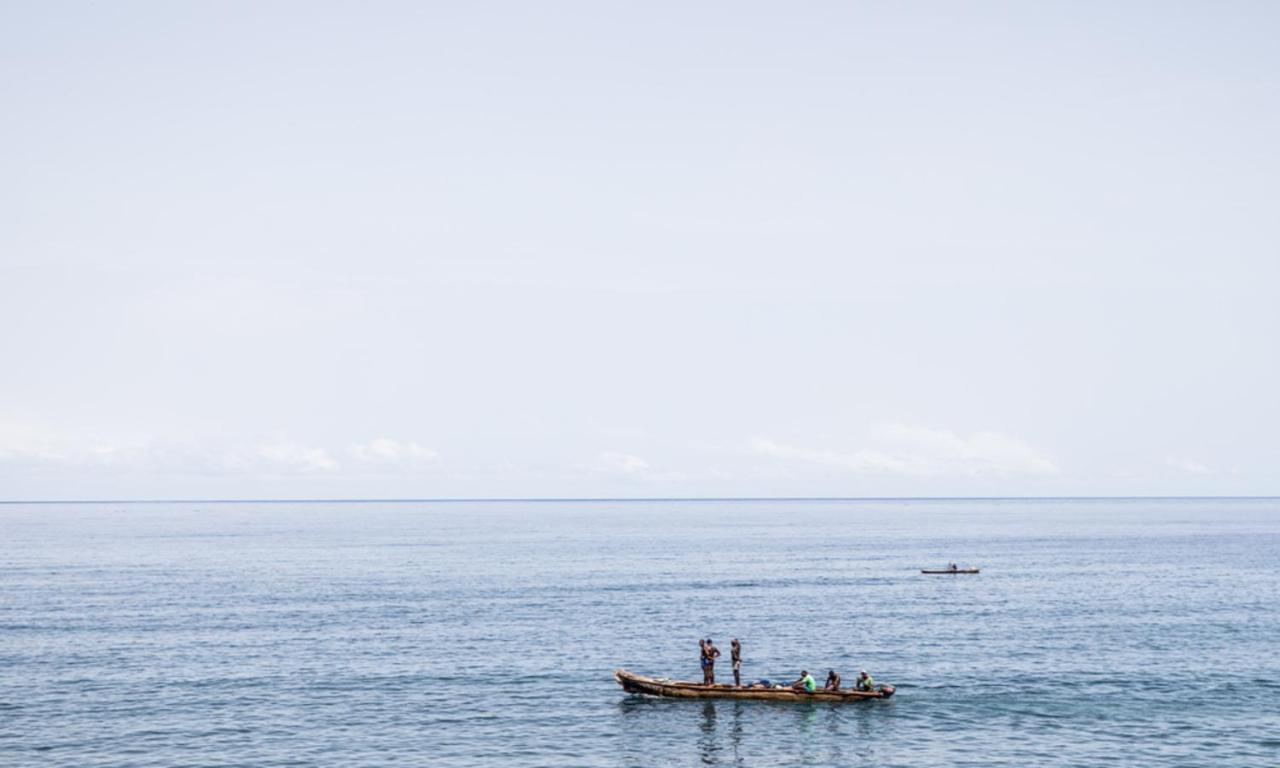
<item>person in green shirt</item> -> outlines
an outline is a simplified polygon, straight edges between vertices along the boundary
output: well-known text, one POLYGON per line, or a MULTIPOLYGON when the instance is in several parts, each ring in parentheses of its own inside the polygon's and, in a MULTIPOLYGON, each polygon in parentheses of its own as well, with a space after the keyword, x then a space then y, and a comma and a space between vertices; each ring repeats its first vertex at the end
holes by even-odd
POLYGON ((816 691, 817 687, 816 681, 806 670, 802 670, 800 679, 794 682, 791 687, 797 690, 804 690, 805 692, 812 693, 816 691))
POLYGON ((862 691, 875 691, 875 682, 867 672, 866 670, 861 670, 858 678, 855 683, 855 689, 862 691))

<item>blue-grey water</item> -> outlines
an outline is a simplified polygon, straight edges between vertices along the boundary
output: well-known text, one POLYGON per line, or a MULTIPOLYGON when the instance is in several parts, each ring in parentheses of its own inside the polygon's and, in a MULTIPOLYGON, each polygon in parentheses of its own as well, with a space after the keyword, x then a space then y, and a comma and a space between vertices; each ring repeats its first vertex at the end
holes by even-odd
POLYGON ((7 766, 631 766, 694 765, 1060 766, 1169 765, 1275 766, 1280 764, 1280 501, 1276 500, 868 501, 112 504, 0 505, 0 764, 7 766), (664 700, 625 695, 610 678, 616 666, 656 675, 698 678, 697 637, 711 635, 725 652, 733 635, 744 642, 746 676, 782 679, 836 667, 850 680, 861 666, 899 689, 894 699, 847 704, 664 700), (923 576, 918 569, 951 561, 982 566, 978 576, 923 576))

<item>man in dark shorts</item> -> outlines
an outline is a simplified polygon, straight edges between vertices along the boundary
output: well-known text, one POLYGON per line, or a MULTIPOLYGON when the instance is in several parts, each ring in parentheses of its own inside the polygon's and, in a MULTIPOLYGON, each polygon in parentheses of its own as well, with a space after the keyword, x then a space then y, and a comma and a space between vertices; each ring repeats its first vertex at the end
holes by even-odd
POLYGON ((705 642, 705 658, 704 675, 705 679, 704 684, 711 685, 715 685, 714 674, 714 669, 715 659, 719 657, 721 653, 715 646, 711 638, 707 638, 705 642))
POLYGON ((707 641, 704 639, 699 639, 700 653, 700 667, 703 677, 703 685, 707 684, 707 641))
POLYGON ((735 687, 741 687, 741 646, 737 638, 731 639, 731 661, 735 687))

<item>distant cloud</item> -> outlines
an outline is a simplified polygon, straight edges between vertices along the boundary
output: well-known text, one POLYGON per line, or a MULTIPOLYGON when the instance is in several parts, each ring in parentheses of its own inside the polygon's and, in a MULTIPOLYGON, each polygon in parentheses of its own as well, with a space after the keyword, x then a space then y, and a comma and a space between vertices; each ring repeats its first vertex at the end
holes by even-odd
POLYGON ((777 442, 769 438, 757 436, 751 440, 751 450, 758 454, 775 458, 838 467, 854 471, 882 471, 894 473, 907 473, 910 468, 910 463, 881 452, 863 449, 845 453, 830 450, 803 448, 777 442))
POLYGON ((1193 460, 1182 458, 1169 458, 1164 462, 1168 466, 1180 470, 1186 473, 1204 475, 1213 474, 1213 470, 1207 466, 1199 462, 1193 460))
POLYGON ((754 437, 749 444, 753 453, 781 460, 829 466, 855 472, 926 476, 968 475, 1053 475, 1061 472, 1056 465, 1019 438, 995 432, 976 432, 964 437, 950 431, 898 424, 892 424, 874 430, 867 440, 868 446, 848 451, 799 447, 779 442, 766 437, 754 437))
POLYGON ((70 448, 65 438, 53 430, 39 423, 10 416, 0 416, 0 460, 19 461, 59 461, 68 457, 70 448))
POLYGON ((1183 457, 1185 458, 1169 458, 1164 461, 1165 465, 1185 473, 1195 475, 1241 475, 1241 470, 1237 467, 1222 469, 1212 467, 1198 461, 1183 457))
POLYGON ((32 467, 52 467, 57 466, 80 467, 100 465, 111 465, 119 461, 125 452, 123 448, 98 441, 76 440, 63 432, 37 421, 10 416, 0 415, 0 465, 32 467))
POLYGON ((599 453, 594 461, 580 468, 605 474, 637 476, 647 474, 651 469, 649 462, 639 456, 616 452, 607 451, 599 453))
POLYGON ((283 469, 308 473, 333 471, 339 469, 340 465, 326 450, 291 442, 273 442, 257 446, 256 456, 265 461, 272 469, 283 469))
POLYGON ((351 444, 348 449, 348 455, 358 463, 391 467, 409 467, 428 463, 438 458, 438 453, 415 442, 404 442, 382 436, 367 443, 351 444))
POLYGON ((37 422, 0 415, 0 467, 45 470, 61 469, 75 472, 100 470, 171 474, 229 475, 334 473, 346 469, 404 470, 422 466, 437 459, 439 453, 416 442, 382 437, 350 444, 343 450, 309 444, 281 435, 272 436, 259 442, 231 443, 215 440, 145 438, 118 445, 71 437, 37 422))

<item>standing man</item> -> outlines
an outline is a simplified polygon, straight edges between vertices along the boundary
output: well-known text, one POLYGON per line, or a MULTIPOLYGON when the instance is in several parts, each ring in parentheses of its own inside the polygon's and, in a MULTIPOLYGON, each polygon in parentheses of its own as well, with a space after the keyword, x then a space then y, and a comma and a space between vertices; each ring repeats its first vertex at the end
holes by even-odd
POLYGON ((721 654, 714 644, 712 638, 707 638, 705 642, 705 652, 706 664, 704 672, 706 685, 715 685, 714 672, 714 667, 715 661, 721 654))
POLYGON ((703 677, 703 685, 707 684, 707 641, 704 639, 699 639, 700 653, 700 666, 703 677))
POLYGON ((741 646, 737 638, 731 639, 731 661, 735 687, 741 687, 741 680, 740 676, 741 670, 741 646))

